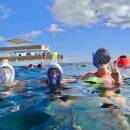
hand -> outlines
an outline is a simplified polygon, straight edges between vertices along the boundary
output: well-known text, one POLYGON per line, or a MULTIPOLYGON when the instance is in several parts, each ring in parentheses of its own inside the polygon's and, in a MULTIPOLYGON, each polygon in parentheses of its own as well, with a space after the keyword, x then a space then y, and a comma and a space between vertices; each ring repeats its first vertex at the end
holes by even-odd
POLYGON ((122 79, 119 72, 114 70, 113 70, 111 74, 112 78, 113 78, 116 85, 120 85, 122 83, 122 79))
POLYGON ((113 70, 111 75, 113 79, 114 78, 115 79, 119 79, 120 77, 120 76, 119 72, 118 72, 114 70, 113 70))

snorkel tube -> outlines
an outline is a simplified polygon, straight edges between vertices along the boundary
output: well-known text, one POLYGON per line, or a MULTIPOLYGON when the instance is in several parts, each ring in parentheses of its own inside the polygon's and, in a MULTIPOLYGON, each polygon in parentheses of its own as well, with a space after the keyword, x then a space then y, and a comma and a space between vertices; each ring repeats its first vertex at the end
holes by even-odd
POLYGON ((99 65, 98 65, 94 62, 95 60, 94 61, 95 55, 94 51, 93 53, 92 51, 92 62, 94 66, 98 69, 99 67, 99 65))
POLYGON ((52 59, 51 63, 57 63, 58 53, 59 52, 53 52, 52 55, 52 59))

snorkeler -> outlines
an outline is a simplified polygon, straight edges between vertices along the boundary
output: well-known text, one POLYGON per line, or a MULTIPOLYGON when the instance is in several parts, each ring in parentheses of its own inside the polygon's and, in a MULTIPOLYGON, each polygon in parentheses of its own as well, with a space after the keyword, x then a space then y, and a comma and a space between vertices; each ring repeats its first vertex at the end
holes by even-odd
POLYGON ((4 59, 3 58, 2 63, 0 67, 0 85, 7 86, 16 85, 20 83, 21 84, 22 82, 22 84, 25 82, 13 79, 15 78, 15 71, 13 67, 13 66, 10 65, 8 59, 4 59))
POLYGON ((2 65, 0 67, 0 84, 9 84, 13 82, 14 80, 15 72, 13 67, 8 63, 8 59, 3 59, 2 61, 2 65))
POLYGON ((60 88, 64 85, 62 84, 76 82, 76 79, 64 79, 63 76, 63 70, 60 64, 56 63, 51 63, 48 68, 47 71, 46 75, 46 79, 41 81, 42 83, 46 83, 49 88, 54 89, 60 88))
POLYGON ((97 70, 96 72, 89 72, 85 74, 82 78, 83 80, 88 79, 94 77, 98 78, 100 81, 101 82, 106 85, 104 88, 107 88, 107 91, 105 91, 104 95, 115 95, 116 90, 118 92, 119 92, 119 86, 122 82, 122 78, 117 67, 115 63, 116 68, 115 66, 114 69, 111 64, 111 58, 110 54, 106 49, 102 48, 101 48, 97 50, 93 56, 93 62, 94 66, 98 69, 97 70), (111 67, 111 72, 109 68, 111 67), (113 85, 115 86, 113 89, 113 85), (117 87, 118 89, 116 89, 117 87))
POLYGON ((93 63, 94 65, 97 69, 97 71, 93 73, 88 73, 83 76, 83 79, 86 79, 93 76, 96 77, 100 78, 103 82, 103 83, 110 84, 120 84, 122 81, 122 79, 118 70, 117 67, 112 68, 110 60, 111 60, 111 58, 110 54, 106 49, 102 48, 101 48, 97 50, 94 55, 93 59, 93 63), (110 72, 109 68, 110 66, 112 70, 110 72))
POLYGON ((61 88, 65 88, 63 86, 63 84, 68 83, 76 82, 78 80, 74 79, 64 79, 63 76, 64 75, 63 70, 60 64, 58 64, 58 52, 53 52, 52 59, 52 60, 48 67, 46 74, 46 78, 45 80, 41 80, 40 82, 48 84, 47 85, 47 87, 52 88, 50 89, 54 90, 61 88))
POLYGON ((3 91, 0 93, 0 97, 2 98, 7 97, 11 95, 13 95, 11 94, 17 91, 18 92, 22 92, 24 91, 24 87, 23 87, 25 82, 23 81, 18 80, 14 80, 15 76, 15 72, 14 68, 10 65, 8 59, 4 59, 3 58, 2 63, 0 67, 0 86, 1 90, 2 88, 6 90, 7 91, 3 91))

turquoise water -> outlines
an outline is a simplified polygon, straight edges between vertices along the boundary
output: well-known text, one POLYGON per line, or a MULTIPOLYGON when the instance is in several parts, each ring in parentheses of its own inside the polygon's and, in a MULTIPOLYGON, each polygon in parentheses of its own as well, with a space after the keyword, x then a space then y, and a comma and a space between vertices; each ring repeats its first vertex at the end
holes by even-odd
MULTIPOLYGON (((45 84, 41 84, 35 81, 44 78, 46 73, 46 68, 42 69, 38 69, 34 68, 32 69, 24 67, 16 67, 16 80, 26 80, 26 83, 24 85, 20 85, 8 87, 1 87, 0 92, 1 97, 0 102, 0 130, 130 130, 130 115, 129 117, 130 111, 130 93, 130 78, 129 80, 130 73, 129 68, 126 70, 121 70, 126 77, 124 86, 122 85, 120 94, 118 96, 110 98, 100 97, 100 90, 93 84, 88 84, 81 81, 75 83, 67 84, 63 86, 69 89, 60 90, 55 94, 52 93, 48 95, 49 90, 47 89, 45 84)), ((92 64, 82 63, 78 63, 76 64, 62 64, 66 78, 69 78, 81 76, 85 72, 94 70, 95 68, 90 65, 92 64)))

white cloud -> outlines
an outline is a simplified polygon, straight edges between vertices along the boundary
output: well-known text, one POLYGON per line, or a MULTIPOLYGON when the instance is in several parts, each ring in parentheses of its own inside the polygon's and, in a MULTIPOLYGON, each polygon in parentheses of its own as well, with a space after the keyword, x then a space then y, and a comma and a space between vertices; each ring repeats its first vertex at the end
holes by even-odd
POLYGON ((40 30, 32 30, 34 31, 21 33, 19 35, 20 37, 29 38, 37 38, 43 34, 44 33, 40 30))
POLYGON ((12 13, 12 10, 0 4, 0 19, 4 19, 9 17, 8 16, 12 13))
POLYGON ((55 18, 60 21, 66 24, 71 25, 82 25, 84 26, 98 23, 103 24, 109 26, 116 27, 114 26, 119 26, 123 28, 128 27, 130 27, 130 1, 128 0, 54 0, 54 2, 52 6, 52 12, 55 18))
POLYGON ((48 30, 48 31, 53 33, 60 32, 64 32, 64 28, 63 30, 61 27, 60 28, 58 24, 51 24, 48 30))
POLYGON ((0 42, 5 41, 7 39, 4 37, 0 36, 0 42))

